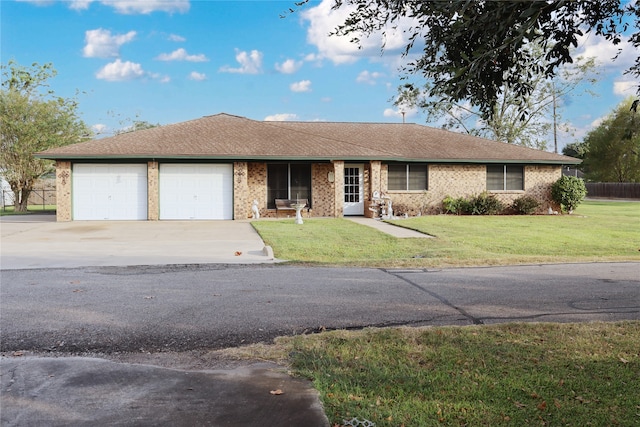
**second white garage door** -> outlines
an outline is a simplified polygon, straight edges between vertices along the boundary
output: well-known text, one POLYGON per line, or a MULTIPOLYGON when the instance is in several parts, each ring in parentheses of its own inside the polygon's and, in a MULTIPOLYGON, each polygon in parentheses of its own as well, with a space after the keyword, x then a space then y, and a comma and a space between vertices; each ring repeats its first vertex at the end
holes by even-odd
POLYGON ((205 220, 218 219, 222 220, 233 219, 233 164, 161 164, 159 173, 160 213, 160 220, 205 220))

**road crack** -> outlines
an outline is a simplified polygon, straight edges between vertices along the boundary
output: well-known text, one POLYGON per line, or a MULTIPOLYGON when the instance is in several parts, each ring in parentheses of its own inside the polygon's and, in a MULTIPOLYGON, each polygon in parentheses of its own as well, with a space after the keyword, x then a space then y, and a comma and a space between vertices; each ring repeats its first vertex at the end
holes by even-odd
POLYGON ((397 272, 392 270, 381 269, 386 273, 403 281, 415 288, 435 298, 442 303, 447 306, 455 310, 475 325, 480 325, 485 323, 482 320, 470 314, 465 310, 463 308, 459 307, 452 303, 444 297, 424 287, 401 275, 402 270, 397 272))

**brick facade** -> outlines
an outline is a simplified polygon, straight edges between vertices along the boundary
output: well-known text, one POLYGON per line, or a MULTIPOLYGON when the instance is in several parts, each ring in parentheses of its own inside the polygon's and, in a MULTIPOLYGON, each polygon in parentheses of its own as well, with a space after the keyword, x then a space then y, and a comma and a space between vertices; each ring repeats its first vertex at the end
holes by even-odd
POLYGON ((148 200, 147 213, 148 220, 159 220, 159 164, 155 161, 149 161, 147 167, 147 196, 148 200))
POLYGON ((248 175, 248 162, 234 162, 233 167, 233 201, 234 205, 233 212, 233 218, 237 220, 251 218, 251 205, 252 201, 249 194, 248 175))
POLYGON ((312 216, 327 217, 332 216, 335 211, 335 202, 334 197, 336 183, 334 165, 329 163, 317 163, 312 165, 312 216), (333 182, 330 181, 330 176, 333 180, 333 182))
MULTIPOLYGON (((373 193, 377 191, 391 198, 395 215, 406 214, 410 216, 441 213, 442 201, 446 196, 456 197, 470 197, 486 191, 486 165, 428 164, 428 191, 387 191, 388 166, 380 161, 371 161, 364 164, 364 202, 371 201, 373 193)), ((276 217, 276 210, 267 208, 267 162, 233 162, 233 219, 251 219, 253 201, 257 199, 261 217, 276 217)), ((317 217, 342 217, 344 194, 344 161, 335 160, 330 163, 311 163, 312 209, 309 215, 317 217)), ((526 165, 524 169, 524 191, 501 191, 491 192, 506 204, 511 204, 516 198, 526 195, 534 197, 541 203, 538 213, 544 213, 548 208, 559 209, 551 200, 550 185, 562 176, 561 165, 526 165)), ((72 221, 72 166, 70 161, 56 161, 56 172, 57 221, 72 221)), ((159 167, 157 161, 149 161, 148 166, 148 220, 159 220, 159 167)), ((365 202, 365 215, 372 215, 365 202)))
MULTIPOLYGON (((392 199, 394 208, 394 213, 415 216, 421 214, 433 214, 440 213, 442 209, 442 201, 447 195, 455 198, 476 196, 486 190, 486 165, 470 165, 430 164, 428 175, 428 191, 387 191, 387 184, 388 169, 386 165, 382 165, 381 172, 381 191, 392 199)), ((524 191, 490 191, 506 205, 510 205, 514 200, 525 195, 534 197, 541 203, 537 213, 545 213, 549 207, 558 211, 557 205, 551 200, 551 184, 561 177, 562 170, 560 165, 529 165, 524 167, 524 191)))
POLYGON ((56 161, 56 220, 61 222, 72 221, 72 201, 71 190, 72 170, 70 161, 56 161))

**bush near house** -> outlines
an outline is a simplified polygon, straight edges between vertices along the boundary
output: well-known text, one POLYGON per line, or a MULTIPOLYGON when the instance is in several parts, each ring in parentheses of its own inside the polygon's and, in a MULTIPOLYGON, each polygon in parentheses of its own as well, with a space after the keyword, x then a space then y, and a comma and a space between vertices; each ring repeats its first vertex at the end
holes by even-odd
POLYGON ((446 196, 442 202, 444 214, 453 214, 460 215, 465 213, 469 210, 468 206, 468 202, 465 198, 461 197, 457 198, 454 198, 450 196, 446 196))
POLYGON ((572 213, 575 209, 584 199, 587 193, 586 187, 584 181, 580 178, 569 176, 563 176, 553 184, 552 183, 551 192, 552 199, 561 206, 561 209, 565 212, 572 213))
POLYGON ((470 198, 453 198, 448 196, 442 201, 444 213, 447 213, 460 215, 464 214, 469 215, 494 215, 499 214, 504 211, 505 205, 494 195, 487 192, 483 192, 475 196, 471 196, 470 198))
POLYGON ((514 200, 510 208, 517 214, 524 215, 531 215, 535 213, 540 204, 536 198, 529 196, 523 196, 514 200))

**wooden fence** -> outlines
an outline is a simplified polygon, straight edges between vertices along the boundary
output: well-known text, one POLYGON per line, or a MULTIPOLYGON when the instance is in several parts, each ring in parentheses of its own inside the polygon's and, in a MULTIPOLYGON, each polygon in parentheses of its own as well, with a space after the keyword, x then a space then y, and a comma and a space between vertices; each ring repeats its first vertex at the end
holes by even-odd
POLYGON ((640 183, 618 183, 612 182, 596 183, 589 182, 585 183, 587 190, 587 197, 604 198, 636 199, 640 199, 640 183))

